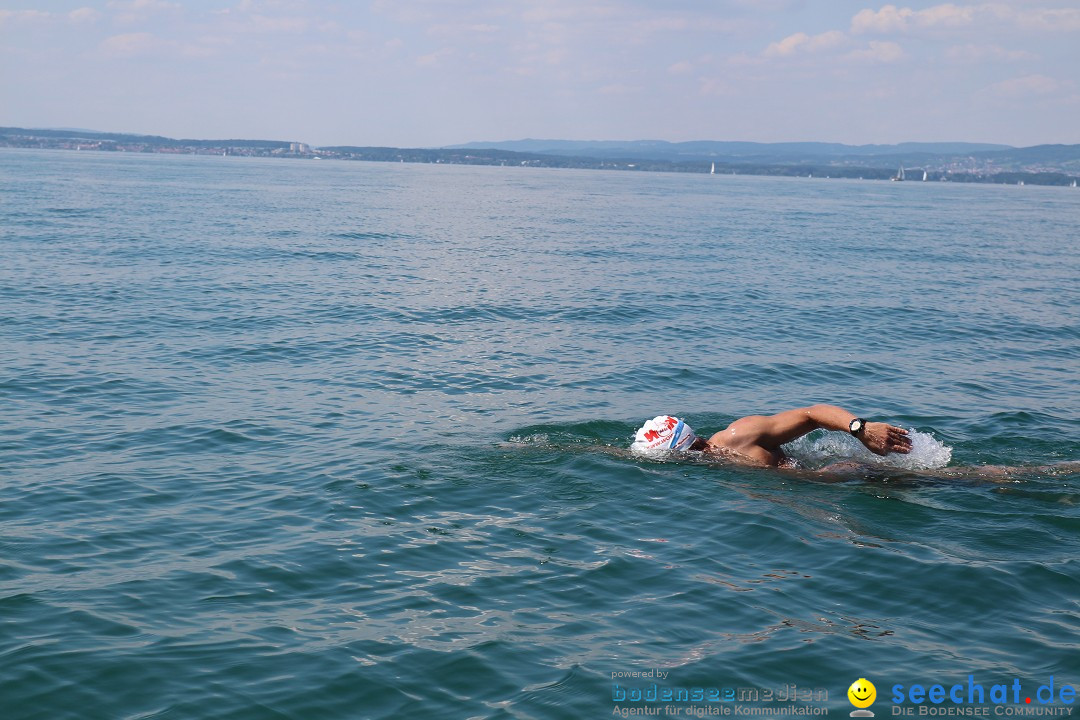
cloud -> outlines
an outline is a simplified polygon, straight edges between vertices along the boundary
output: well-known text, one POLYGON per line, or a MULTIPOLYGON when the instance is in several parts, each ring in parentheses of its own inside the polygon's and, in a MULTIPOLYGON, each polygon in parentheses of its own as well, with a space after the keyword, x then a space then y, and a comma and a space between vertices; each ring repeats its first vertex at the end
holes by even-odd
POLYGON ((397 22, 406 24, 434 22, 437 17, 434 10, 422 7, 423 3, 404 3, 399 0, 372 0, 371 9, 375 13, 389 18, 397 22))
POLYGON ((868 9, 862 10, 853 17, 851 23, 851 33, 858 34, 869 32, 886 33, 903 31, 907 29, 910 18, 914 12, 909 8, 898 9, 895 5, 886 5, 879 12, 868 9))
POLYGON ((768 45, 764 51, 764 55, 768 57, 784 57, 792 55, 798 52, 816 52, 836 47, 846 42, 847 36, 841 31, 829 31, 820 34, 811 36, 801 32, 790 35, 782 40, 768 45))
POLYGON ((21 22, 36 22, 52 20, 55 16, 53 13, 34 10, 0 10, 0 26, 10 23, 21 22))
POLYGON ((958 62, 977 63, 995 60, 1011 61, 1030 60, 1037 58, 1033 53, 1023 50, 1009 50, 997 45, 985 44, 966 44, 949 47, 945 53, 946 58, 958 62))
POLYGON ((890 41, 870 41, 866 48, 855 50, 847 54, 845 58, 852 61, 861 62, 870 62, 889 63, 898 61, 905 57, 905 52, 898 43, 890 41))
POLYGON ((167 2, 164 0, 111 0, 106 4, 110 8, 127 11, 144 11, 167 10, 176 9, 180 7, 177 3, 167 2))
POLYGON ((590 4, 575 2, 560 2, 556 0, 545 2, 535 3, 532 7, 522 12, 521 18, 529 22, 539 23, 578 22, 610 19, 618 14, 618 10, 613 5, 596 3, 590 4))
MULTIPOLYGON (((324 34, 341 33, 340 24, 334 20, 326 20, 311 14, 278 15, 261 12, 255 3, 243 2, 238 7, 210 11, 211 15, 219 17, 219 31, 252 34, 303 33, 314 28, 324 34)), ((278 9, 276 4, 270 9, 278 9)), ((353 32, 345 32, 346 37, 353 32)))
POLYGON ((187 58, 200 59, 214 57, 220 54, 217 48, 205 45, 193 44, 178 45, 177 49, 180 55, 187 58))
POLYGON ((641 92, 642 88, 638 86, 617 83, 603 86, 599 88, 598 92, 603 95, 629 95, 641 92))
POLYGON ((464 37, 496 33, 501 29, 498 25, 487 23, 448 23, 432 25, 427 28, 427 34, 434 36, 457 37, 464 37))
POLYGON ((418 67, 433 68, 437 68, 442 66, 444 59, 453 55, 453 50, 445 48, 432 53, 417 57, 415 63, 418 67))
POLYGON ((680 61, 669 66, 667 70, 669 74, 676 75, 684 75, 693 72, 694 66, 693 64, 687 61, 680 61))
POLYGON ((764 64, 765 61, 759 56, 746 53, 737 53, 726 58, 726 64, 732 67, 745 67, 764 64))
POLYGON ((895 34, 933 28, 955 29, 976 25, 1003 24, 1038 31, 1080 31, 1080 8, 1015 8, 1003 3, 990 3, 961 5, 946 3, 919 10, 890 4, 883 6, 880 10, 864 9, 852 17, 850 29, 853 34, 895 34))
POLYGON ((853 17, 851 23, 851 32, 855 34, 872 33, 885 34, 908 31, 913 28, 938 26, 957 27, 972 24, 976 14, 983 6, 960 6, 950 3, 916 11, 907 7, 899 8, 894 5, 886 5, 877 11, 866 9, 862 10, 853 17))
POLYGON ((67 15, 68 20, 76 23, 96 21, 99 15, 95 9, 87 7, 83 7, 70 11, 67 15))
POLYGON ((222 35, 203 35, 190 44, 183 44, 176 46, 181 56, 188 58, 203 58, 217 56, 228 50, 236 44, 234 38, 222 35))
POLYGON ((309 19, 305 17, 274 17, 258 14, 250 17, 249 23, 244 29, 251 32, 260 33, 276 33, 281 32, 296 33, 305 31, 309 24, 309 19))
POLYGON ((153 34, 145 32, 138 32, 111 36, 100 43, 99 48, 105 55, 116 58, 129 58, 148 54, 162 47, 162 41, 153 34))
POLYGON ((794 9, 803 4, 803 0, 735 0, 736 4, 756 10, 767 12, 774 12, 785 11, 794 9))
POLYGON ((122 60, 155 56, 168 56, 189 59, 202 59, 219 55, 222 49, 232 44, 232 39, 215 36, 206 36, 192 43, 179 42, 163 38, 148 32, 135 32, 114 35, 103 40, 97 48, 104 57, 122 60))
POLYGON ((957 27, 968 25, 972 23, 978 8, 971 6, 959 6, 950 3, 936 6, 915 12, 912 17, 915 23, 922 26, 932 27, 936 26, 957 27))
POLYGON ((633 22, 633 30, 641 35, 646 36, 656 33, 685 31, 688 27, 691 21, 686 17, 670 16, 662 16, 633 22))
POLYGON ((181 5, 163 0, 109 0, 107 7, 118 12, 112 17, 116 23, 123 25, 132 25, 146 20, 148 16, 158 12, 179 10, 181 5))
POLYGON ((1080 8, 1042 9, 1035 9, 1024 11, 1014 10, 1005 6, 994 6, 1002 15, 1002 19, 1028 29, 1047 31, 1061 31, 1070 32, 1080 30, 1080 8))
POLYGON ((1059 82, 1053 78, 1039 74, 1033 74, 1009 79, 990 85, 990 91, 998 96, 1008 98, 1014 98, 1045 95, 1056 92, 1061 86, 1059 82))
POLYGON ((699 82, 699 95, 704 96, 722 96, 729 95, 733 92, 730 84, 720 78, 701 78, 699 82))

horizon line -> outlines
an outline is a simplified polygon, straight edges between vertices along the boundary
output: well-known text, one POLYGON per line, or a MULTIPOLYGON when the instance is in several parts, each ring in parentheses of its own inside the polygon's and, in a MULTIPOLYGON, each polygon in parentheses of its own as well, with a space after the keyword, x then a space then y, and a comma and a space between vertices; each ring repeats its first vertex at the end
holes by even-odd
POLYGON ((705 142, 716 143, 735 143, 759 145, 815 144, 834 145, 857 148, 864 147, 895 147, 912 144, 930 145, 943 144, 991 145, 1012 149, 1021 149, 1053 145, 1068 146, 1080 143, 1050 142, 1037 143, 1033 145, 1013 145, 1008 143, 964 140, 908 140, 892 143, 881 142, 857 143, 823 140, 793 140, 771 141, 720 139, 670 140, 654 138, 618 139, 579 139, 551 137, 524 137, 502 140, 476 140, 438 145, 358 145, 338 142, 314 144, 301 140, 288 140, 248 137, 175 137, 154 133, 66 127, 35 127, 4 125, 9 129, 36 131, 85 133, 99 135, 127 135, 139 137, 160 137, 172 140, 196 140, 200 141, 231 140, 301 143, 315 147, 351 146, 360 147, 379 147, 405 149, 429 149, 462 148, 480 144, 494 144, 524 142, 612 143, 658 143, 674 145, 705 142))

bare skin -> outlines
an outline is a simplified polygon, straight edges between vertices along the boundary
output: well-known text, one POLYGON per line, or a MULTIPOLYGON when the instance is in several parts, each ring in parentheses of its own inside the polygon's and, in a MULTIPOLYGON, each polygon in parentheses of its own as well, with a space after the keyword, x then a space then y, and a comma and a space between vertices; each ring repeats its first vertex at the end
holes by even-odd
MULTIPOLYGON (((786 411, 770 416, 751 416, 740 418, 721 431, 714 434, 707 440, 699 438, 692 448, 725 457, 737 463, 770 467, 782 467, 790 463, 781 450, 782 445, 818 429, 848 432, 850 422, 857 416, 837 406, 820 404, 786 411)), ((905 429, 880 422, 867 422, 864 429, 857 437, 871 452, 882 456, 892 453, 906 454, 911 451, 912 443, 905 429)))

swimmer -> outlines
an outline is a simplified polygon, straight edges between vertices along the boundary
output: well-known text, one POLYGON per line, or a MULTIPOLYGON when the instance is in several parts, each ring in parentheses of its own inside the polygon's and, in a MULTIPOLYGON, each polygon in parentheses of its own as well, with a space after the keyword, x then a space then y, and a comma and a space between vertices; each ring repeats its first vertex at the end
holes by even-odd
POLYGON ((770 416, 747 416, 732 422, 728 427, 706 439, 697 436, 683 420, 669 416, 659 416, 645 423, 637 432, 632 448, 635 452, 677 451, 694 450, 722 457, 737 463, 765 467, 791 467, 793 462, 782 453, 781 446, 818 429, 847 432, 856 438, 870 451, 881 456, 893 453, 905 454, 911 452, 912 442, 905 429, 880 422, 868 421, 834 405, 820 404, 786 411, 770 416))

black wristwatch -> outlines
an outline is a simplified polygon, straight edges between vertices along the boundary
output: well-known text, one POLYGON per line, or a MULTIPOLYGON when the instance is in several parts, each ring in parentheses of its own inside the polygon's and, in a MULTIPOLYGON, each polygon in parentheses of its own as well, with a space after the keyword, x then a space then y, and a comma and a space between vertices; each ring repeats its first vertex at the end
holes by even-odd
POLYGON ((865 428, 866 424, 865 419, 856 417, 849 424, 849 432, 856 437, 861 436, 865 428))

